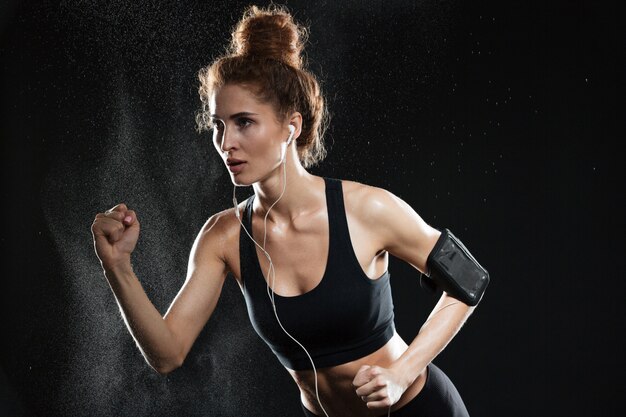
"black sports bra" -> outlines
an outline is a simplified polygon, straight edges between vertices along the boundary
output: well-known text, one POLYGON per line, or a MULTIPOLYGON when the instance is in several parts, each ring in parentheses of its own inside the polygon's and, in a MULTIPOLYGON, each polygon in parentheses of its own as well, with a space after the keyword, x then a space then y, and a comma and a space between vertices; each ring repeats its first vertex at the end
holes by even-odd
MULTIPOLYGON (((385 345, 395 333, 393 305, 390 283, 390 275, 387 270, 380 278, 373 280, 366 276, 359 263, 351 243, 344 205, 341 180, 325 178, 326 196, 329 224, 329 249, 326 270, 320 283, 310 291, 297 296, 286 296, 274 295, 277 314, 284 328, 307 349, 317 368, 333 366, 356 360, 373 352, 385 345)), ((295 370, 312 369, 310 361, 303 349, 281 329, 276 319, 268 293, 267 284, 261 270, 255 245, 244 231, 240 229, 240 261, 244 295, 250 320, 255 330, 271 349, 285 367, 295 370)), ((251 221, 253 194, 247 201, 242 221, 249 233, 252 234, 251 221)))

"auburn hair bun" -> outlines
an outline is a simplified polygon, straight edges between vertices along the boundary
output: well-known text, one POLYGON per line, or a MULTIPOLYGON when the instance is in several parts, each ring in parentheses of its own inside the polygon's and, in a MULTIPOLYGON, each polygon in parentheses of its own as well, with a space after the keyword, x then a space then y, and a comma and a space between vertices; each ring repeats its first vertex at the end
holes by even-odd
POLYGON ((249 7, 245 12, 243 17, 232 32, 231 53, 240 56, 250 56, 260 59, 268 58, 284 62, 300 70, 304 66, 301 54, 308 35, 307 29, 295 23, 289 12, 277 5, 273 5, 267 8, 261 9, 256 6, 249 7))
POLYGON ((324 99, 319 83, 314 75, 306 69, 302 51, 308 37, 307 28, 295 22, 288 10, 283 6, 272 5, 266 8, 247 7, 240 21, 233 27, 232 38, 226 54, 216 59, 208 66, 201 69, 198 73, 200 84, 198 92, 202 103, 202 109, 196 116, 198 132, 213 129, 212 116, 212 97, 221 87, 229 83, 247 85, 247 90, 263 103, 269 103, 273 106, 277 119, 282 123, 296 112, 301 113, 302 121, 300 134, 295 140, 299 160, 304 168, 311 167, 327 156, 323 138, 329 118, 324 99))

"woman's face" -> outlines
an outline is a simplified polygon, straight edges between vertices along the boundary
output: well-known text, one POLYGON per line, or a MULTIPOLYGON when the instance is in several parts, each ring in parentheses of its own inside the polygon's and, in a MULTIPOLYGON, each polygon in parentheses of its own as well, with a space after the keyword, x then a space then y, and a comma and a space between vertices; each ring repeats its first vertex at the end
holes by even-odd
POLYGON ((232 180, 235 185, 249 185, 267 178, 272 173, 280 166, 283 148, 285 142, 289 135, 287 124, 280 124, 272 105, 268 103, 261 103, 254 95, 246 85, 232 84, 227 84, 212 93, 210 104, 211 118, 213 125, 213 144, 227 166, 232 180))

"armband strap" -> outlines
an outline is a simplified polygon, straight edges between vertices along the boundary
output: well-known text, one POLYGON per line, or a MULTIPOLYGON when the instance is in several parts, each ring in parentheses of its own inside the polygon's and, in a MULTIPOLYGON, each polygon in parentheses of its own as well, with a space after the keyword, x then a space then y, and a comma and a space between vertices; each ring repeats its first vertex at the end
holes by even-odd
POLYGON ((434 291, 437 287, 473 307, 479 303, 489 282, 489 274, 474 258, 461 242, 448 229, 444 229, 427 259, 428 274, 422 275, 420 285, 434 291))

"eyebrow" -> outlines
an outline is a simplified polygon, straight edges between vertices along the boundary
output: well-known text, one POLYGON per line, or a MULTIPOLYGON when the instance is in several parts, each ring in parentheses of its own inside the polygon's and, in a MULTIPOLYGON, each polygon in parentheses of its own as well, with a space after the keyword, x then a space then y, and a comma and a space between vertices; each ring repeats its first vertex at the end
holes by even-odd
MULTIPOLYGON (((250 112, 240 112, 230 116, 229 119, 235 119, 240 117, 253 116, 258 115, 258 114, 250 112)), ((217 115, 212 113, 211 118, 222 119, 217 115)))

